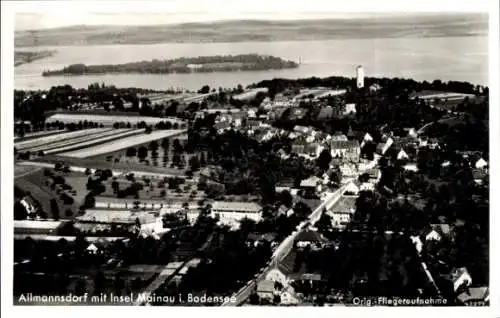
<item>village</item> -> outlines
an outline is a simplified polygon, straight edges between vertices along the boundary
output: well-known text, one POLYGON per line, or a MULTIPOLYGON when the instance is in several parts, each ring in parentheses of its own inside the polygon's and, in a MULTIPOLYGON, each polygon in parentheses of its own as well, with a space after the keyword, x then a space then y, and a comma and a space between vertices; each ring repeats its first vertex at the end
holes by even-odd
MULTIPOLYGON (((396 296, 440 299, 441 304, 488 304, 487 249, 488 191, 488 153, 483 143, 458 138, 473 134, 480 140, 488 105, 487 88, 473 86, 454 92, 443 83, 423 83, 418 92, 394 89, 402 83, 366 78, 362 66, 357 67, 355 79, 299 80, 292 84, 269 81, 242 89, 202 88, 197 95, 148 93, 131 99, 132 93, 97 85, 82 105, 83 93, 67 88, 56 88, 41 96, 27 94, 19 100, 21 118, 16 125, 14 233, 15 239, 14 279, 24 282, 15 286, 15 293, 35 292, 55 294, 70 290, 77 294, 110 292, 116 294, 168 295, 187 294, 223 297, 228 301, 204 305, 241 306, 264 305, 295 306, 351 305, 354 297, 396 296), (29 120, 29 109, 50 103, 51 98, 65 101, 46 118, 29 120)), ((134 305, 163 305, 159 302, 135 301, 134 305)))

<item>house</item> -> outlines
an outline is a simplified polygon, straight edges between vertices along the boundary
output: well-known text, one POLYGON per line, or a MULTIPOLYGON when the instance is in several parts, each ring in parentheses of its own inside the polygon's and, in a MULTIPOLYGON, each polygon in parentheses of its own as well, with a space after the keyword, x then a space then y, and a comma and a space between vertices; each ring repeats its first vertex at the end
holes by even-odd
POLYGON ((260 281, 257 285, 256 294, 262 299, 266 299, 270 301, 273 301, 275 294, 276 296, 275 285, 275 281, 265 279, 260 281))
POLYGON ((356 140, 329 140, 327 143, 328 148, 330 149, 331 155, 334 158, 340 158, 354 162, 358 162, 359 160, 361 150, 359 142, 356 140))
POLYGON ((476 184, 481 185, 484 183, 484 179, 486 178, 487 174, 481 169, 473 169, 472 172, 473 179, 476 184))
POLYGON ((41 234, 50 235, 56 233, 63 223, 62 221, 35 220, 25 219, 27 220, 14 220, 14 233, 25 234, 41 234))
POLYGON ((410 238, 413 244, 414 244, 419 256, 422 251, 423 245, 422 241, 419 236, 410 236, 410 238))
POLYGON ((465 267, 461 267, 453 270, 449 277, 453 283, 453 287, 455 292, 459 290, 459 288, 467 287, 471 285, 472 283, 472 279, 469 273, 465 267))
POLYGON ((346 187, 344 191, 343 195, 347 196, 351 195, 352 196, 357 196, 360 190, 360 188, 354 183, 356 182, 350 182, 346 187))
POLYGON ((385 155, 385 154, 389 148, 393 145, 394 141, 391 137, 387 137, 385 141, 378 144, 376 149, 376 153, 380 155, 385 155))
POLYGON ((463 292, 457 296, 457 301, 461 304, 474 306, 483 305, 488 305, 489 301, 489 288, 485 286, 481 287, 469 287, 463 292))
POLYGON ((369 86, 369 90, 370 92, 374 92, 379 91, 382 87, 377 83, 375 83, 369 86))
POLYGON ((369 178, 369 182, 374 183, 378 183, 381 177, 381 173, 380 169, 376 168, 372 168, 374 169, 369 169, 365 171, 369 178))
POLYGON ((303 274, 315 274, 309 272, 306 265, 305 261, 297 257, 297 252, 293 247, 288 254, 280 261, 266 274, 265 279, 271 281, 280 283, 284 287, 283 290, 288 286, 298 277, 302 277, 303 274))
POLYGON ((487 167, 488 165, 488 163, 482 158, 480 158, 480 159, 476 161, 475 166, 476 169, 483 169, 487 167))
POLYGON ((287 287, 280 293, 280 303, 283 305, 297 305, 300 301, 298 297, 295 293, 293 287, 289 286, 285 286, 287 287))
POLYGON ((97 245, 97 243, 90 243, 86 249, 87 253, 92 254, 90 255, 95 255, 101 252, 100 248, 97 245))
POLYGON ((404 170, 409 171, 418 172, 419 170, 416 163, 408 163, 403 166, 403 168, 404 170))
POLYGON ((252 202, 237 202, 217 201, 213 201, 211 211, 213 217, 218 218, 222 224, 232 225, 236 222, 238 222, 245 218, 251 219, 258 223, 261 219, 262 210, 261 206, 256 203, 252 202))
POLYGON ((308 178, 301 181, 300 186, 302 188, 306 190, 316 190, 321 181, 322 180, 318 177, 316 176, 312 176, 308 178))
POLYGON ((219 122, 214 124, 214 127, 217 132, 217 133, 221 134, 225 132, 226 131, 230 130, 232 127, 231 123, 227 121, 221 121, 219 122))
POLYGON ((331 208, 327 213, 332 217, 332 226, 336 227, 343 226, 350 222, 351 216, 355 213, 356 209, 356 201, 357 197, 351 196, 342 196, 331 208))
POLYGON ((397 155, 397 160, 408 160, 409 158, 408 154, 407 154, 403 148, 401 148, 397 155))
POLYGON ((336 168, 330 168, 329 170, 324 173, 322 177, 323 179, 323 184, 328 184, 331 182, 336 182, 341 179, 341 173, 340 169, 336 168))
POLYGON ((259 245, 265 242, 272 244, 275 240, 277 235, 276 233, 267 233, 263 234, 259 233, 250 233, 247 237, 247 243, 251 243, 255 246, 259 245))
POLYGON ((429 231, 425 237, 425 240, 428 241, 440 241, 442 238, 440 234, 434 229, 433 228, 430 232, 429 231))
POLYGON ((329 140, 336 141, 348 141, 348 140, 347 136, 342 133, 343 132, 337 131, 332 135, 331 134, 331 138, 329 138, 329 140))
POLYGON ((300 134, 308 134, 311 130, 311 128, 304 126, 296 125, 295 127, 294 125, 293 131, 300 134))
POLYGON ((24 196, 20 202, 21 204, 25 209, 28 215, 29 215, 36 212, 36 205, 34 200, 29 196, 24 196))
POLYGON ((412 138, 418 138, 418 133, 416 129, 414 128, 410 128, 408 131, 408 136, 412 138))
POLYGON ((361 143, 360 148, 362 148, 368 143, 373 142, 373 139, 371 135, 367 132, 364 136, 361 143))
POLYGON ((250 118, 257 118, 257 109, 255 108, 249 108, 247 111, 247 117, 250 118))
POLYGON ((356 104, 354 103, 349 103, 345 105, 345 109, 343 114, 346 115, 353 113, 356 113, 356 104))
MULTIPOLYGON (((278 267, 276 267, 270 270, 266 275, 265 280, 273 281, 274 282, 279 282, 281 285, 286 286, 289 282, 286 274, 288 271, 283 272, 283 268, 278 265, 278 267)), ((274 289, 274 284, 273 287, 274 289)))
POLYGON ((375 191, 375 185, 373 183, 367 182, 362 182, 359 188, 360 191, 375 191))
POLYGON ((319 232, 311 230, 304 230, 299 233, 295 239, 295 242, 298 248, 303 248, 309 246, 313 248, 313 249, 322 248, 328 241, 327 239, 322 236, 319 232))
POLYGON ((339 167, 342 177, 352 177, 356 175, 357 173, 357 168, 355 164, 353 163, 344 163, 339 166, 339 167))

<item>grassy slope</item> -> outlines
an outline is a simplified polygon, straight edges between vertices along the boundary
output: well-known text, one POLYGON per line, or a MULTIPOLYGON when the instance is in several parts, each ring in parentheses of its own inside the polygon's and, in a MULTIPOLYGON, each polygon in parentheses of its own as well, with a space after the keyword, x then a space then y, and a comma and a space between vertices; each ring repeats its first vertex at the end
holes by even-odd
POLYGON ((292 21, 264 21, 258 20, 228 21, 208 23, 190 23, 170 25, 140 26, 76 26, 36 31, 22 31, 15 34, 15 47, 32 46, 38 46, 120 44, 136 44, 182 42, 230 42, 253 41, 302 40, 352 38, 422 37, 456 36, 487 33, 488 24, 486 15, 468 15, 446 15, 442 16, 430 15, 394 17, 387 17, 375 19, 312 20, 292 21))

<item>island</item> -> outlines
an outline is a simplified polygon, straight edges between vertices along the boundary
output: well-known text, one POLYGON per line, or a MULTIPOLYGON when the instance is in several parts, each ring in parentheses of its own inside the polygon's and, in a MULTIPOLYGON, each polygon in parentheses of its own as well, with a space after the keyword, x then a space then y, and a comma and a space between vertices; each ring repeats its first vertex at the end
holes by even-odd
POLYGON ((73 75, 131 73, 154 74, 183 73, 220 72, 247 71, 270 70, 296 68, 300 65, 295 62, 286 60, 273 56, 253 54, 245 54, 243 55, 207 56, 174 59, 168 60, 158 60, 135 62, 123 64, 109 65, 96 65, 74 64, 59 70, 46 71, 41 74, 44 76, 50 76, 73 75))
POLYGON ((24 64, 30 63, 36 60, 42 59, 53 56, 56 52, 57 51, 51 50, 46 50, 42 51, 15 51, 14 55, 15 59, 15 66, 18 66, 24 64))

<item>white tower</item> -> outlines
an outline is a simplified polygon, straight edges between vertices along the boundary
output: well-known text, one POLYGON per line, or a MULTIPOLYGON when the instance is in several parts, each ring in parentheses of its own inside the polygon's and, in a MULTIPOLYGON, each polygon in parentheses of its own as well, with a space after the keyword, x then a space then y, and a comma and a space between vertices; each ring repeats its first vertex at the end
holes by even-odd
POLYGON ((364 87, 364 71, 362 66, 360 65, 356 67, 357 84, 357 88, 359 89, 364 87))

